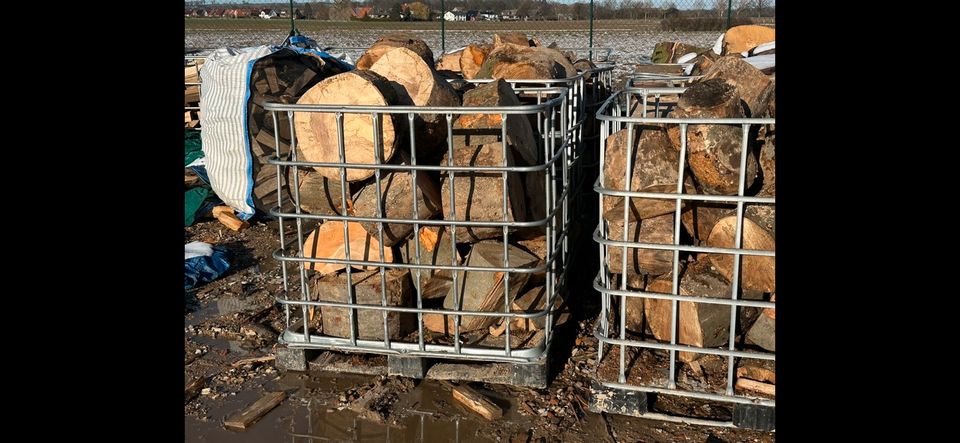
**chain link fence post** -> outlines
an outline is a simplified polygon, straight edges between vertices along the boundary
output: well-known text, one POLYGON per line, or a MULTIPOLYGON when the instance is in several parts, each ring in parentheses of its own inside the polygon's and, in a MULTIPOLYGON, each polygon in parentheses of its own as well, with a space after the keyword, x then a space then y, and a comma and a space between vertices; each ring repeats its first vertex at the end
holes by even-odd
POLYGON ((440 18, 441 26, 441 54, 445 54, 445 20, 446 22, 445 15, 446 13, 444 0, 440 0, 440 10, 441 14, 440 18))

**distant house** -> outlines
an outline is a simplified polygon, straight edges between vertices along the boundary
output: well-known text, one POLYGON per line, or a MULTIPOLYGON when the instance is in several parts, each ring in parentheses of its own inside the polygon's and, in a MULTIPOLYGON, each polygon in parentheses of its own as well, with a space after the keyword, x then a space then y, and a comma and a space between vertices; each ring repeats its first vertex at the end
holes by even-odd
POLYGON ((452 11, 448 11, 442 16, 444 21, 458 21, 457 18, 457 13, 456 13, 452 11))
POLYGON ((479 15, 479 12, 475 10, 468 10, 466 13, 465 17, 465 21, 476 21, 479 15))
POLYGON ((500 15, 492 11, 483 11, 478 14, 478 20, 495 21, 500 21, 500 15))
POLYGON ((526 16, 520 16, 517 9, 512 9, 510 10, 505 10, 501 12, 501 20, 506 21, 513 21, 526 20, 529 18, 526 16))
POLYGON ((367 18, 374 8, 371 6, 364 6, 366 7, 351 8, 351 17, 357 19, 363 19, 367 18))
POLYGON ((372 19, 389 19, 390 15, 388 10, 382 9, 378 9, 380 10, 375 10, 369 13, 367 16, 372 19))
POLYGON ((304 13, 298 8, 296 10, 295 8, 294 15, 295 19, 306 19, 306 17, 304 13))
POLYGON ((262 9, 259 13, 259 17, 262 19, 270 19, 278 17, 278 16, 277 12, 272 9, 262 9))
POLYGON ((207 10, 203 9, 197 9, 193 11, 192 11, 190 15, 192 17, 206 17, 209 15, 208 14, 207 10))
POLYGON ((250 17, 250 11, 245 9, 226 9, 223 14, 223 17, 228 18, 245 18, 250 17))
POLYGON ((208 13, 208 17, 215 17, 219 18, 224 16, 225 10, 226 9, 214 9, 209 12, 208 13))
POLYGON ((570 14, 557 13, 557 20, 567 21, 572 20, 573 20, 573 16, 570 14))

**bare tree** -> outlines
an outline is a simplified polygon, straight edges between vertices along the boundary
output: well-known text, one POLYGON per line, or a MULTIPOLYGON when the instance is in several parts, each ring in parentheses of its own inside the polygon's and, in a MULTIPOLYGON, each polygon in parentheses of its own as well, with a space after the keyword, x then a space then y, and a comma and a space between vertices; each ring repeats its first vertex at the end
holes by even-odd
POLYGON ((770 4, 770 0, 756 0, 757 8, 757 18, 760 18, 763 11, 770 4))
POLYGON ((728 0, 714 0, 714 8, 717 13, 719 18, 724 18, 728 7, 728 0))
MULTIPOLYGON (((693 6, 696 11, 696 17, 700 17, 701 13, 706 9, 706 4, 704 0, 696 0, 693 6)), ((750 0, 746 0, 744 1, 748 1, 750 0)))

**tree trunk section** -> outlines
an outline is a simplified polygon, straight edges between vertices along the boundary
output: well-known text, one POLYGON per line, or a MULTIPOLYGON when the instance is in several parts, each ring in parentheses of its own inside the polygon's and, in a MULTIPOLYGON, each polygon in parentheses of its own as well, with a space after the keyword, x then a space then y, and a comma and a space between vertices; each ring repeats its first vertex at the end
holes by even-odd
MULTIPOLYGON (((387 79, 371 71, 354 70, 331 77, 317 84, 299 99, 297 104, 320 104, 384 106, 400 103, 396 92, 387 79)), ((293 119, 299 147, 306 161, 340 163, 338 139, 338 128, 334 113, 322 112, 297 112, 293 119)), ((374 141, 374 124, 371 115, 365 113, 357 114, 348 113, 343 115, 344 154, 347 163, 375 164, 377 156, 374 141)), ((379 163, 386 163, 392 158, 398 139, 402 137, 400 130, 395 126, 394 117, 383 113, 380 127, 382 151, 379 163)), ((363 180, 374 175, 374 170, 346 168, 346 179, 351 182, 363 180)), ((327 178, 340 181, 340 167, 316 167, 317 171, 327 178)))
MULTIPOLYGON (((382 172, 380 176, 380 207, 378 208, 377 192, 375 181, 370 183, 359 192, 354 204, 354 215, 362 217, 370 217, 414 220, 428 220, 441 211, 441 198, 439 186, 427 171, 418 171, 416 189, 414 189, 412 171, 396 171, 394 172, 382 172), (417 212, 414 211, 414 195, 417 199, 417 212)), ((385 246, 394 246, 404 241, 413 231, 415 225, 407 223, 383 223, 383 242, 385 246)), ((371 236, 378 238, 378 222, 360 222, 371 236)), ((399 164, 408 164, 404 161, 399 164)))
MULTIPOLYGON (((449 83, 441 77, 416 53, 406 48, 393 48, 384 54, 371 66, 370 70, 379 74, 391 81, 395 89, 401 105, 440 107, 460 107, 460 98, 449 83)), ((441 145, 445 145, 447 134, 445 114, 416 114, 415 121, 416 145, 418 157, 424 159, 430 158, 441 145)), ((408 126, 407 121, 399 124, 408 126)))
POLYGON ((400 32, 386 35, 377 40, 359 59, 356 64, 357 69, 369 69, 381 57, 386 53, 395 48, 400 47, 407 48, 420 56, 430 67, 434 67, 434 57, 432 52, 425 42, 410 34, 400 32))
MULTIPOLYGON (((497 172, 477 171, 479 172, 455 172, 452 183, 447 173, 442 173, 441 194, 444 218, 451 219, 451 207, 455 212, 454 216, 457 220, 476 221, 524 221, 527 209, 526 198, 519 175, 513 172, 507 172, 507 184, 503 179, 503 173, 497 172), (504 196, 507 198, 506 215, 503 209, 504 196), (450 196, 452 188, 455 194, 450 196)), ((457 146, 453 152, 452 163, 445 154, 440 165, 467 166, 514 166, 512 150, 506 150, 506 163, 504 159, 501 145, 457 146)), ((484 239, 502 237, 504 233, 502 227, 471 227, 457 226, 455 242, 476 242, 484 239)), ((511 233, 517 228, 510 228, 511 233)))

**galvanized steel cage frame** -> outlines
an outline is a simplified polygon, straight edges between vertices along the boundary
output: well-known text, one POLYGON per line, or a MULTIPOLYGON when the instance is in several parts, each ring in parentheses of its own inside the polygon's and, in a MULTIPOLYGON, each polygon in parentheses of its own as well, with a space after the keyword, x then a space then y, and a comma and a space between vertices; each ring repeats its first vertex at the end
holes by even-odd
MULTIPOLYGON (((280 220, 280 246, 272 256, 282 263, 283 293, 277 296, 277 302, 284 306, 286 329, 280 336, 280 342, 292 348, 339 350, 404 356, 521 363, 530 363, 542 359, 548 351, 551 341, 556 298, 565 290, 568 232, 570 220, 570 180, 568 156, 573 143, 567 130, 567 88, 547 87, 517 87, 516 92, 538 96, 538 104, 498 107, 339 106, 267 103, 264 108, 273 115, 274 127, 278 127, 278 113, 285 113, 290 123, 291 144, 287 153, 271 157, 267 163, 276 165, 279 178, 289 166, 294 168, 291 192, 295 213, 283 212, 283 193, 278 179, 279 203, 270 213, 280 220), (417 172, 438 171, 451 181, 451 201, 455 201, 455 173, 484 171, 503 174, 502 198, 504 221, 472 221, 456 219, 456 204, 450 204, 452 220, 422 219, 399 219, 345 215, 317 215, 304 213, 300 207, 298 168, 335 167, 340 170, 342 208, 346 206, 346 169, 373 169, 378 200, 377 213, 383 215, 383 201, 380 197, 380 172, 409 171, 415 185, 417 172), (416 132, 409 131, 410 165, 380 164, 383 148, 379 127, 385 115, 399 114, 405 116, 409 128, 413 130, 415 116, 419 114, 439 114, 446 117, 448 163, 452 161, 454 145, 452 129, 453 115, 468 114, 499 114, 501 118, 502 151, 506 165, 507 148, 507 116, 536 114, 540 138, 537 143, 543 150, 542 163, 530 166, 485 166, 420 165, 416 163, 416 132), (383 260, 383 223, 413 224, 415 234, 423 226, 450 227, 452 262, 456 256, 456 232, 459 227, 499 227, 503 228, 504 264, 500 267, 482 267, 455 264, 447 265, 423 265, 419 244, 415 243, 416 263, 388 263, 383 260), (347 282, 353 282, 351 265, 379 270, 382 284, 386 269, 409 269, 415 272, 416 307, 387 306, 385 288, 381 283, 381 305, 356 304, 352 284, 347 284, 349 303, 311 300, 304 263, 333 263, 346 265, 347 282), (545 272, 546 306, 542 311, 520 313, 510 309, 508 279, 504 279, 504 310, 499 312, 467 311, 460 308, 456 278, 459 271, 522 273, 545 272), (504 348, 483 347, 461 344, 460 316, 476 316, 502 317, 506 320, 546 317, 543 340, 536 346, 522 349, 512 349, 509 327, 505 328, 504 348), (303 161, 297 158, 293 114, 300 112, 318 112, 335 114, 340 161, 328 163, 303 161), (508 173, 544 171, 546 216, 543 220, 517 222, 506 220, 508 173), (303 221, 309 219, 343 223, 346 248, 344 258, 308 258, 303 255, 303 221), (343 133, 344 114, 368 114, 372 118, 377 164, 346 163, 343 133), (546 260, 533 268, 510 267, 507 250, 510 239, 509 228, 544 227, 546 239, 546 260), (422 268, 453 271, 455 309, 424 308, 419 274, 422 268), (380 241, 380 261, 350 260, 347 222, 377 222, 380 241), (311 334, 307 319, 307 308, 324 306, 349 309, 350 338, 311 334), (424 339, 423 314, 444 314, 454 316, 453 345, 427 343, 424 339), (417 313, 417 343, 390 339, 388 312, 417 313), (384 321, 384 340, 358 339, 357 310, 381 311, 384 321), (291 330, 291 308, 301 308, 302 332, 291 330), (289 242, 285 237, 285 221, 294 219, 297 232, 296 238, 289 242), (299 284, 290 284, 289 263, 294 263, 299 271, 299 284), (296 247, 296 254, 288 255, 285 250, 290 246, 296 247)), ((413 214, 418 214, 415 197, 413 214)), ((280 147, 278 131, 274 136, 280 147)))
MULTIPOLYGON (((731 118, 717 119, 661 117, 661 98, 665 95, 681 95, 686 88, 634 88, 628 87, 608 98, 597 112, 597 117, 601 122, 601 164, 605 161, 606 139, 617 130, 633 131, 635 126, 645 124, 679 125, 681 142, 676 193, 665 193, 616 190, 605 187, 603 167, 593 188, 601 197, 624 197, 624 227, 627 219, 628 201, 633 198, 672 200, 676 202, 673 225, 673 244, 661 244, 627 241, 625 228, 623 239, 611 238, 600 205, 600 221, 592 236, 599 245, 600 270, 594 281, 594 287, 601 295, 601 314, 593 332, 599 343, 594 376, 601 386, 627 392, 659 393, 712 401, 775 407, 775 400, 736 394, 734 390, 734 358, 775 360, 775 353, 738 350, 736 344, 738 315, 736 307, 775 308, 775 302, 738 299, 741 257, 749 255, 775 257, 774 250, 742 249, 745 204, 775 205, 775 197, 744 196, 749 128, 756 125, 775 125, 775 118, 731 118), (705 124, 742 125, 742 137, 738 194, 734 196, 684 193, 684 179, 688 176, 686 159, 688 125, 701 125, 705 124), (681 201, 692 202, 735 202, 737 223, 734 248, 725 248, 687 245, 680 244, 681 201), (680 251, 703 253, 730 254, 734 256, 730 298, 714 298, 678 295, 680 251), (627 289, 627 273, 619 274, 619 282, 614 282, 614 275, 607 266, 609 248, 622 248, 622 269, 627 269, 627 248, 673 251, 672 294, 657 293, 627 289), (728 343, 723 349, 707 348, 678 344, 678 305, 680 301, 731 306, 728 343), (650 338, 626 339, 626 297, 671 300, 671 338, 668 344, 650 338), (726 390, 721 393, 680 389, 677 385, 677 353, 682 351, 718 355, 727 358, 726 390), (627 381, 625 360, 627 348, 662 350, 669 352, 669 373, 666 385, 634 384, 627 381), (599 372, 605 349, 619 347, 618 381, 601 380, 599 372), (643 117, 630 117, 633 105, 642 106, 643 117), (614 311, 613 299, 619 301, 619 312, 614 311), (646 117, 651 109, 655 117, 646 117)), ((626 183, 630 183, 632 155, 627 154, 626 183)), ((691 419, 698 422, 716 424, 712 421, 691 419)), ((627 139, 632 140, 632 132, 628 132, 627 139)), ((661 414, 648 414, 659 419, 661 414)))

